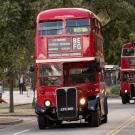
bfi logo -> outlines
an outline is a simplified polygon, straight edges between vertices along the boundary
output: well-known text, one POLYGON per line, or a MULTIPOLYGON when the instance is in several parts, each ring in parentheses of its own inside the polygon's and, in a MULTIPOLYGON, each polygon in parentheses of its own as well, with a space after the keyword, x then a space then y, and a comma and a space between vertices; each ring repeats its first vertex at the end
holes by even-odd
POLYGON ((77 37, 78 38, 73 38, 73 50, 81 50, 82 49, 81 42, 81 38, 77 37))

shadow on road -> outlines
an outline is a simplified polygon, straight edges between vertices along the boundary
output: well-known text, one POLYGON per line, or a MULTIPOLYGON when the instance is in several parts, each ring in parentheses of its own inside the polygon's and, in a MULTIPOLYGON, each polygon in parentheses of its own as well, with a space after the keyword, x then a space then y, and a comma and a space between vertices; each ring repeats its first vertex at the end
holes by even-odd
POLYGON ((76 129, 77 130, 81 128, 83 129, 90 128, 98 128, 96 127, 92 127, 89 125, 87 124, 89 123, 64 123, 64 124, 57 126, 59 125, 54 125, 50 127, 43 129, 48 131, 57 130, 63 130, 67 129, 69 131, 68 129, 70 129, 70 132, 73 128, 73 130, 76 129))

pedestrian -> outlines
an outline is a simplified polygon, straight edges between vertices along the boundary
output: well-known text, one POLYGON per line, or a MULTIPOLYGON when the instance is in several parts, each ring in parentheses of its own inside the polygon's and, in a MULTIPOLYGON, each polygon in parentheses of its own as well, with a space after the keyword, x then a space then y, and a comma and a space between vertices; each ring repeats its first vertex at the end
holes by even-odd
POLYGON ((3 88, 3 84, 1 80, 0 82, 0 99, 2 99, 3 88))
POLYGON ((19 86, 20 94, 23 94, 25 82, 24 75, 22 74, 19 80, 19 86))
POLYGON ((25 84, 27 93, 27 97, 31 96, 30 95, 29 96, 31 88, 31 83, 30 79, 26 79, 26 83, 25 84))

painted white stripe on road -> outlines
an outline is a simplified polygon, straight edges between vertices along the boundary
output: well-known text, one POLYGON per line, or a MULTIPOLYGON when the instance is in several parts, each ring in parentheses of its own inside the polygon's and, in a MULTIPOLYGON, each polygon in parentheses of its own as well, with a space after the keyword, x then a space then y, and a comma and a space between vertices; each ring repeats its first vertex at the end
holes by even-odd
POLYGON ((13 134, 10 135, 17 135, 30 131, 30 129, 27 129, 13 134))

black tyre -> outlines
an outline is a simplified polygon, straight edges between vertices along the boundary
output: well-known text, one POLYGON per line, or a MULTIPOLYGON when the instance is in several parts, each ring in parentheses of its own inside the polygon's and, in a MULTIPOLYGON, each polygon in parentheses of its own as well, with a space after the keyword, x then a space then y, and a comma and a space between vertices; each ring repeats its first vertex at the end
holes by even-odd
POLYGON ((108 112, 108 107, 107 98, 106 98, 104 103, 104 107, 105 115, 103 115, 102 123, 107 123, 108 119, 108 114, 107 116, 108 112))
POLYGON ((91 126, 96 127, 98 127, 100 124, 100 117, 98 112, 96 111, 94 112, 92 112, 91 119, 91 126))
POLYGON ((60 120, 56 122, 56 125, 60 126, 62 124, 62 120, 61 122, 60 120))
POLYGON ((108 113, 108 107, 107 96, 104 103, 105 114, 107 115, 108 113))
POLYGON ((126 103, 130 103, 130 99, 128 98, 126 98, 126 103))
POLYGON ((44 129, 46 126, 45 119, 43 115, 38 115, 38 123, 39 129, 44 129))
POLYGON ((123 95, 122 98, 122 104, 126 104, 126 99, 123 95))
POLYGON ((102 124, 103 123, 107 123, 108 119, 108 115, 107 114, 103 116, 102 124))

